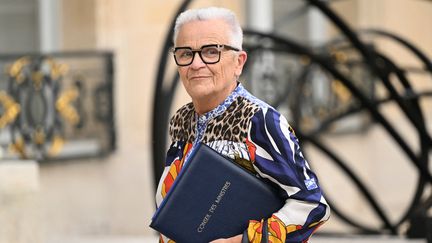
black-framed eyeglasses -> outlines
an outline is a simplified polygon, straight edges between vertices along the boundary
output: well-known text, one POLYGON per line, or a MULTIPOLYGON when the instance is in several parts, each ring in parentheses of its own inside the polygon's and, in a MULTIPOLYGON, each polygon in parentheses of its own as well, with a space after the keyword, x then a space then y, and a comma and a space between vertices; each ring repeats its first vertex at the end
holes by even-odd
POLYGON ((212 44, 210 45, 205 45, 198 49, 193 49, 189 47, 176 47, 172 49, 174 56, 175 61, 178 66, 186 66, 190 65, 193 61, 196 53, 198 53, 202 61, 206 64, 214 64, 219 62, 221 55, 221 51, 225 49, 226 50, 240 51, 239 49, 228 45, 218 44, 212 44))

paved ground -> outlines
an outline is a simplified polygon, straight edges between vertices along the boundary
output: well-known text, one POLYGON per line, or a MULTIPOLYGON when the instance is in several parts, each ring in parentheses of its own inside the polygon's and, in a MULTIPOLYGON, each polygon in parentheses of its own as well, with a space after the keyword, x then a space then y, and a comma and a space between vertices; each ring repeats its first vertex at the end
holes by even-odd
MULTIPOLYGON (((382 237, 360 236, 354 236, 352 237, 316 237, 311 240, 310 239, 310 243, 427 243, 426 240, 416 240, 399 238, 391 237, 382 237)), ((76 238, 53 240, 47 243, 157 243, 157 236, 149 236, 147 237, 138 237, 134 238, 130 237, 109 237, 87 238, 76 238)))

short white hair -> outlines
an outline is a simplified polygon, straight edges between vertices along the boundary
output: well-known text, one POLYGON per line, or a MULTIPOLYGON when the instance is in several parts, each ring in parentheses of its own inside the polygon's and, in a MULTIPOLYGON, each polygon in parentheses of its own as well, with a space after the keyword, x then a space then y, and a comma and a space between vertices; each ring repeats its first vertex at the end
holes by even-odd
POLYGON ((237 19, 235 14, 230 10, 225 8, 215 7, 207 7, 209 8, 191 9, 187 10, 183 12, 177 17, 174 29, 173 41, 175 45, 177 37, 181 27, 185 24, 190 22, 197 21, 202 21, 209 20, 220 19, 226 22, 230 27, 230 42, 228 44, 241 50, 242 48, 243 36, 243 32, 241 27, 237 19))

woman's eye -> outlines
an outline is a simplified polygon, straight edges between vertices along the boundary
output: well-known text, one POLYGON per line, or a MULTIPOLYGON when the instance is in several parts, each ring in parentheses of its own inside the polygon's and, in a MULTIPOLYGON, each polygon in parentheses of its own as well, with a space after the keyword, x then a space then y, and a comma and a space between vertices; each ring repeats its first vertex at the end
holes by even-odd
POLYGON ((209 56, 213 55, 217 55, 218 53, 218 49, 216 48, 205 48, 207 49, 203 50, 203 53, 206 55, 211 55, 209 56))
POLYGON ((190 51, 186 51, 182 53, 181 56, 183 58, 188 58, 192 57, 192 52, 190 51))

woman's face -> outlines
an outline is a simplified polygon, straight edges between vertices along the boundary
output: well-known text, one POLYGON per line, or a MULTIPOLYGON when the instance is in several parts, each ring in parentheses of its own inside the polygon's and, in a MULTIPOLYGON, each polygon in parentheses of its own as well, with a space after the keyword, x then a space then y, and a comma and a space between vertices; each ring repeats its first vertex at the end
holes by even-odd
MULTIPOLYGON (((220 62, 213 64, 205 64, 197 53, 189 66, 179 66, 178 71, 182 82, 186 90, 194 102, 201 102, 210 99, 217 99, 223 101, 231 92, 236 86, 237 79, 240 75, 247 56, 244 51, 234 51, 225 49, 221 51, 220 62)), ((184 24, 179 31, 176 42, 176 47, 189 47, 193 49, 200 49, 203 45, 218 44, 230 44, 230 35, 229 26, 223 20, 215 19, 216 20, 194 21, 184 24)))

